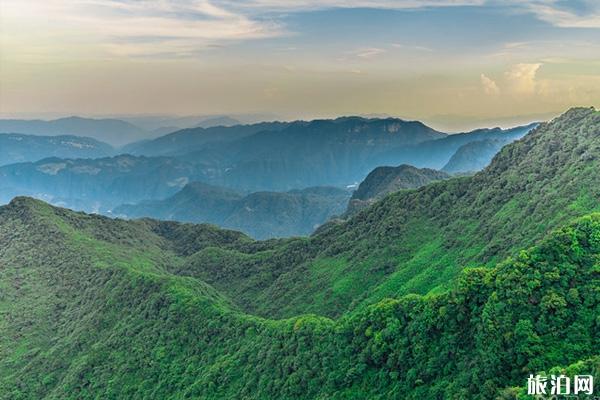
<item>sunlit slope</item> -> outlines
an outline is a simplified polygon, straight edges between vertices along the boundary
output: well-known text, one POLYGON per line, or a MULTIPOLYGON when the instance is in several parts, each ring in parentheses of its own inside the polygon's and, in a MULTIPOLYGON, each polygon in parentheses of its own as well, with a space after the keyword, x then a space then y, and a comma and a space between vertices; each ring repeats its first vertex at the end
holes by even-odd
MULTIPOLYGON (((254 243, 242 235, 209 227, 152 222, 123 222, 57 209, 37 201, 20 198, 0 210, 0 399, 174 399, 193 398, 216 399, 279 399, 495 398, 508 387, 521 386, 528 371, 540 371, 593 358, 600 347, 600 294, 600 214, 591 215, 553 233, 538 246, 492 268, 464 271, 448 293, 426 297, 414 295, 383 301, 334 321, 323 317, 304 316, 275 322, 242 313, 232 302, 198 279, 175 276, 167 271, 181 264, 193 253, 205 248, 244 249, 249 252, 268 251, 269 244, 254 243)), ((592 361, 579 365, 581 372, 593 371, 592 361)))

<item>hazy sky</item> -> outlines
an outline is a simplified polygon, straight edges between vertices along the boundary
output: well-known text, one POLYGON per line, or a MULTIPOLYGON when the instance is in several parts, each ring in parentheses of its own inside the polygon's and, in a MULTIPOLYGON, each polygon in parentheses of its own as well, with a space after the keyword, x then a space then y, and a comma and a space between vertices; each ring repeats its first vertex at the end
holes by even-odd
POLYGON ((286 118, 326 117, 347 114, 384 114, 425 120, 436 127, 456 129, 495 122, 512 123, 552 115, 574 105, 600 106, 600 0, 487 1, 483 0, 311 0, 0 0, 0 116, 147 114, 208 114, 267 113, 286 118))

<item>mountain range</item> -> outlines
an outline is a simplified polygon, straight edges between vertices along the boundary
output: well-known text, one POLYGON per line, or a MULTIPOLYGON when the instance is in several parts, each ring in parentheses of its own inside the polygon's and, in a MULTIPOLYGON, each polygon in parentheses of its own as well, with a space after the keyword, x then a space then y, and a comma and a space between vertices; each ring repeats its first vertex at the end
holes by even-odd
POLYGON ((207 128, 200 127, 178 130, 163 136, 154 139, 131 143, 123 147, 122 152, 129 153, 134 155, 155 156, 177 156, 201 150, 205 144, 216 142, 221 143, 227 143, 237 139, 265 131, 277 131, 287 126, 287 123, 277 122, 264 122, 248 125, 222 126, 209 127, 207 128))
MULTIPOLYGON (((135 143, 139 144, 173 132, 196 128, 208 129, 215 127, 223 127, 242 126, 241 122, 236 119, 226 116, 182 117, 139 116, 135 117, 103 118, 87 118, 74 116, 50 120, 0 119, 0 134, 4 133, 21 134, 41 136, 76 136, 95 139, 101 142, 109 143, 116 148, 135 143)), ((48 157, 52 154, 48 154, 44 157, 48 157)))
POLYGON ((159 129, 164 129, 168 127, 175 128, 169 132, 174 132, 178 130, 199 127, 206 128, 220 126, 231 126, 251 123, 255 121, 264 121, 276 119, 274 115, 245 114, 243 115, 193 115, 189 116, 167 115, 143 115, 125 115, 117 116, 116 118, 129 122, 148 131, 155 131, 159 129))
POLYGON ((148 132, 134 125, 124 121, 116 119, 95 119, 76 117, 68 117, 54 120, 30 120, 0 119, 0 133, 17 133, 30 135, 51 136, 60 136, 64 135, 77 136, 81 136, 95 139, 99 141, 108 143, 116 147, 122 146, 128 143, 144 139, 148 139, 148 132))
POLYGON ((600 247, 600 112, 580 107, 539 126, 519 140, 505 146, 485 169, 473 175, 438 181, 416 189, 397 192, 307 238, 255 241, 240 233, 210 226, 146 220, 126 221, 64 210, 29 198, 19 197, 0 209, 0 395, 12 399, 39 398, 83 399, 104 398, 300 399, 472 399, 525 398, 527 376, 541 372, 600 376, 600 309, 598 264, 600 247))
MULTIPOLYGON (((261 132, 229 143, 212 146, 208 154, 222 154, 222 161, 214 167, 219 173, 213 180, 221 185, 251 190, 283 190, 320 185, 343 186, 360 181, 375 167, 381 165, 380 157, 390 148, 410 146, 430 140, 442 138, 447 136, 430 128, 419 122, 393 119, 367 119, 356 117, 347 117, 334 120, 318 120, 307 122, 297 122, 279 131, 261 132)), ((202 160, 208 151, 197 151, 183 157, 187 160, 202 160)))
MULTIPOLYGON (((136 142, 117 149, 89 138, 79 137, 47 137, 10 134, 0 136, 0 203, 6 203, 16 196, 23 195, 33 196, 57 205, 88 212, 98 212, 113 216, 114 207, 134 203, 155 204, 157 208, 141 214, 131 209, 132 215, 165 216, 160 210, 171 207, 161 203, 191 182, 201 182, 241 193, 269 192, 271 201, 266 201, 266 193, 248 198, 263 204, 287 204, 291 208, 284 220, 287 225, 268 225, 248 215, 226 219, 204 213, 195 218, 181 213, 172 213, 173 219, 194 222, 213 222, 225 227, 240 229, 257 237, 305 234, 334 214, 338 214, 337 201, 329 198, 324 202, 335 206, 323 206, 322 200, 308 201, 305 196, 289 193, 310 187, 329 186, 343 188, 354 187, 379 165, 398 165, 409 159, 416 163, 439 166, 446 164, 455 151, 459 160, 470 169, 486 165, 494 154, 487 148, 475 147, 469 151, 461 150, 471 143, 486 140, 507 143, 524 135, 533 125, 505 131, 500 129, 481 130, 457 135, 446 135, 417 122, 390 118, 378 119, 346 117, 333 120, 297 121, 292 123, 272 122, 224 127, 184 129, 155 139, 136 142), (245 218, 257 224, 253 227, 242 223, 245 218), (265 230, 265 225, 275 230, 270 234, 265 230), (316 207, 311 213, 306 207, 316 207), (306 223, 298 222, 306 217, 306 223)), ((452 172, 465 169, 458 166, 452 172)), ((351 204, 359 205, 355 198, 351 204)))
MULTIPOLYGON (((256 191, 260 190, 281 191, 312 186, 345 186, 359 183, 375 168, 382 165, 408 164, 423 168, 441 169, 462 146, 474 141, 498 139, 505 144, 518 139, 534 128, 536 124, 506 130, 498 129, 483 129, 463 134, 449 135, 434 130, 419 122, 396 119, 369 119, 357 117, 346 117, 333 120, 318 120, 307 122, 257 124, 239 127, 201 129, 181 131, 149 142, 128 146, 127 150, 135 154, 151 156, 156 155, 176 156, 189 162, 202 163, 210 172, 210 183, 240 190, 256 191)), ((480 159, 476 162, 482 169, 491 159, 489 152, 474 152, 466 155, 480 159)))
POLYGON ((600 210, 599 174, 593 173, 599 167, 596 155, 600 139, 597 133, 600 122, 600 113, 590 109, 572 109, 560 118, 540 125, 522 139, 504 147, 487 168, 471 177, 456 178, 434 183, 414 190, 396 192, 357 214, 348 221, 330 225, 311 238, 310 249, 292 263, 281 266, 275 260, 262 263, 271 265, 270 275, 265 273, 257 287, 234 273, 224 281, 213 280, 208 272, 197 275, 225 292, 232 290, 248 310, 255 313, 283 318, 305 312, 311 312, 334 317, 389 297, 412 293, 433 293, 445 290, 464 267, 492 266, 519 249, 529 247, 551 230, 585 213, 600 210))
POLYGON ((111 146, 105 143, 90 138, 74 136, 42 136, 18 134, 0 134, 0 166, 10 164, 24 162, 34 162, 48 157, 65 158, 99 158, 111 156, 115 153, 115 149, 111 146))
MULTIPOLYGON (((409 147, 402 147, 390 150, 383 158, 380 165, 395 165, 403 163, 407 164, 420 168, 442 169, 450 160, 454 154, 460 150, 464 146, 476 141, 487 140, 499 140, 506 144, 519 139, 536 127, 539 123, 532 123, 527 125, 516 127, 510 129, 492 128, 479 129, 469 132, 453 134, 437 140, 428 141, 409 147)), ((483 168, 491 161, 491 157, 485 157, 487 162, 480 162, 480 167, 483 168)))
POLYGON ((59 205, 90 212, 108 212, 114 207, 124 203, 137 202, 147 199, 161 199, 174 194, 191 181, 203 179, 202 171, 195 165, 174 158, 158 157, 139 157, 128 155, 120 155, 115 157, 94 159, 71 159, 49 158, 32 163, 11 164, 0 168, 0 202, 6 203, 15 196, 22 195, 33 196, 59 205))
POLYGON ((350 194, 348 191, 336 188, 320 187, 284 192, 259 192, 243 195, 235 191, 198 182, 187 184, 180 192, 164 200, 145 201, 135 205, 123 205, 115 208, 111 214, 121 217, 131 218, 150 217, 157 219, 201 223, 210 223, 223 227, 241 231, 257 239, 308 235, 332 216, 341 214, 345 211, 350 194))

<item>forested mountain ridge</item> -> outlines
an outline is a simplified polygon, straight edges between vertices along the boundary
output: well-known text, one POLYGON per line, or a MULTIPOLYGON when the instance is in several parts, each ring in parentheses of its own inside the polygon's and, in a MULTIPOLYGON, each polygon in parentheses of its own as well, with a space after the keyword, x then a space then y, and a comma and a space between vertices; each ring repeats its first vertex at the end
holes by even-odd
POLYGON ((0 133, 0 166, 10 164, 24 162, 34 162, 48 157, 67 158, 99 158, 111 156, 115 151, 113 147, 105 143, 87 137, 69 136, 42 136, 28 135, 13 133, 0 133))
POLYGON ((416 190, 403 191, 392 194, 343 223, 329 224, 307 240, 297 240, 275 249, 268 257, 228 251, 223 257, 227 259, 227 269, 215 256, 219 251, 199 252, 185 269, 186 273, 199 277, 238 300, 246 310, 262 315, 284 317, 306 312, 336 316, 348 310, 401 294, 444 290, 464 267, 490 266, 521 248, 533 245, 549 231, 578 216, 600 209, 600 113, 591 109, 580 108, 570 110, 555 120, 541 125, 522 139, 504 147, 487 168, 472 177, 456 178, 431 184, 416 190))
POLYGON ((572 373, 599 375, 600 308, 598 262, 600 258, 600 214, 586 216, 552 234, 535 247, 493 267, 463 271, 448 293, 423 297, 414 295, 384 300, 336 320, 310 315, 275 321, 241 313, 233 301, 199 280, 174 275, 168 271, 199 251, 217 248, 245 250, 250 254, 269 250, 281 242, 254 242, 239 233, 214 228, 154 221, 120 221, 59 209, 31 199, 19 198, 0 209, 0 285, 0 399, 183 398, 226 399, 377 399, 398 398, 419 400, 426 398, 514 399, 530 372, 568 369, 572 373))
POLYGON ((338 215, 344 212, 350 195, 348 191, 330 187, 309 188, 284 192, 257 192, 243 195, 235 191, 198 182, 187 184, 180 192, 164 200, 144 201, 138 204, 121 205, 113 210, 112 215, 129 218, 149 217, 159 219, 198 223, 210 223, 225 228, 239 230, 257 239, 309 235, 320 225, 334 215, 338 215))
MULTIPOLYGON (((248 254, 244 251, 232 250, 224 254, 218 249, 202 252, 180 269, 189 275, 199 277, 236 299, 244 310, 261 315, 283 317, 306 311, 333 316, 396 294, 421 293, 443 289, 464 266, 490 265, 521 247, 532 245, 549 230, 576 216, 598 209, 598 157, 599 151, 598 113, 590 109, 573 109, 551 122, 543 124, 524 138, 505 147, 485 170, 471 178, 459 178, 432 184, 417 190, 392 194, 344 223, 330 223, 311 237, 289 241, 261 254, 248 254)), ((174 194, 190 181, 211 181, 204 168, 195 163, 168 158, 120 156, 111 159, 69 161, 49 160, 32 164, 18 164, 0 168, 0 193, 5 201, 19 194, 36 195, 51 193, 49 200, 56 204, 89 206, 89 200, 75 197, 84 195, 102 201, 86 211, 101 211, 126 202, 136 202, 150 198, 165 198, 174 194), (25 191, 19 185, 33 183, 35 190, 25 191)), ((345 132, 351 142, 356 134, 345 132)), ((311 170, 301 169, 303 174, 311 174, 311 170)), ((265 134, 279 135, 284 131, 265 134)))

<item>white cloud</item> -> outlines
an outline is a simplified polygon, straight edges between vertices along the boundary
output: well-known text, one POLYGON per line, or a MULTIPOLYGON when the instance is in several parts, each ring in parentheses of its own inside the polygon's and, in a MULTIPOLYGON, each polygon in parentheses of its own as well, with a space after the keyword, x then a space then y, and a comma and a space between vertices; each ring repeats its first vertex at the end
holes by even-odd
POLYGON ((235 0, 218 0, 219 4, 241 9, 250 9, 264 11, 302 11, 341 8, 368 8, 391 9, 414 9, 430 7, 476 6, 485 4, 486 0, 247 0, 243 1, 235 0))
POLYGON ((349 54, 362 59, 370 59, 380 55, 386 53, 386 50, 384 49, 373 47, 369 47, 371 48, 361 48, 351 52, 349 54))
POLYGON ((480 76, 481 83, 483 88, 484 92, 489 95, 496 95, 500 94, 500 90, 496 82, 482 73, 480 76))
MULTIPOLYGON (((156 55, 187 56, 197 54, 199 50, 206 49, 229 42, 260 39, 281 36, 288 33, 276 12, 293 12, 339 8, 417 9, 431 7, 481 6, 497 4, 495 0, 0 0, 2 33, 5 38, 5 45, 13 45, 10 49, 4 51, 5 55, 13 52, 35 56, 35 52, 46 52, 48 57, 56 53, 77 54, 69 45, 74 44, 91 53, 90 45, 99 44, 112 55, 156 55)), ((583 13, 554 0, 533 0, 529 1, 507 0, 503 6, 531 14, 540 19, 561 27, 600 27, 600 2, 596 0, 584 0, 587 12, 583 13)), ((371 58, 385 51, 376 47, 355 55, 361 58, 371 58)), ((400 47, 430 53, 430 48, 395 43, 392 47, 400 47)))
MULTIPOLYGON (((572 8, 567 8, 563 2, 559 7, 557 0, 538 0, 525 3, 525 8, 531 12, 539 19, 550 23, 556 26, 566 28, 600 28, 600 2, 597 0, 591 0, 580 2, 586 6, 584 11, 577 12, 572 8)), ((576 4, 574 1, 572 4, 576 4)))
POLYGON ((532 63, 530 64, 523 63, 512 66, 505 74, 505 76, 509 90, 513 93, 519 95, 530 95, 535 93, 536 89, 536 75, 542 64, 538 63, 532 63))
POLYGON ((90 40, 96 40, 112 52, 121 55, 146 55, 166 53, 185 55, 209 46, 215 42, 257 39, 282 35, 284 32, 281 26, 271 21, 257 20, 238 12, 233 12, 206 0, 105 0, 2 0, 2 24, 8 26, 3 34, 22 36, 21 27, 28 26, 33 29, 28 30, 27 35, 33 35, 37 29, 42 40, 44 31, 63 36, 63 40, 56 40, 57 43, 73 42, 83 38, 90 40), (168 48, 160 44, 169 44, 168 48))
POLYGON ((400 49, 415 50, 421 52, 427 52, 429 53, 434 51, 432 48, 424 46, 414 45, 410 45, 399 43, 392 43, 392 47, 400 49))
POLYGON ((533 14, 539 19, 560 27, 571 28, 600 28, 600 0, 581 0, 571 3, 554 0, 507 0, 501 2, 497 0, 214 0, 225 8, 257 12, 291 12, 341 8, 359 8, 394 9, 398 10, 443 7, 499 5, 533 14), (586 8, 584 12, 576 12, 573 5, 584 4, 586 8))
POLYGON ((513 65, 505 72, 502 81, 497 82, 483 73, 480 74, 480 81, 483 92, 488 95, 492 96, 496 96, 501 94, 519 96, 529 96, 535 94, 541 94, 542 91, 548 91, 543 86, 543 82, 537 81, 537 75, 538 71, 543 64, 539 63, 521 63, 513 65))

